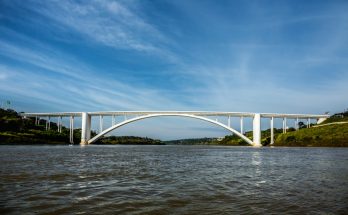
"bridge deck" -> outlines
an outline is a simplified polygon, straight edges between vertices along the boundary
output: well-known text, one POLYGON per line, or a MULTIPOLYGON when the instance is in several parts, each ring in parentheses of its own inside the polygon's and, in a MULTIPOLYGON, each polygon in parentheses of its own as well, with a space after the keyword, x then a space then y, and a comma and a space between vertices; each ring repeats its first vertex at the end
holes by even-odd
MULTIPOLYGON (((234 117, 254 117, 255 113, 247 112, 229 112, 207 111, 102 111, 100 112, 86 112, 92 116, 111 116, 136 115, 159 114, 190 114, 200 116, 224 116, 229 117, 227 116, 234 117)), ((319 114, 295 114, 273 113, 262 113, 259 115, 263 118, 293 118, 306 119, 310 118, 314 119, 323 118, 329 118, 331 115, 319 114)), ((22 113, 21 116, 34 117, 61 117, 59 116, 66 117, 71 116, 80 117, 82 114, 82 112, 53 112, 51 113, 22 113)))

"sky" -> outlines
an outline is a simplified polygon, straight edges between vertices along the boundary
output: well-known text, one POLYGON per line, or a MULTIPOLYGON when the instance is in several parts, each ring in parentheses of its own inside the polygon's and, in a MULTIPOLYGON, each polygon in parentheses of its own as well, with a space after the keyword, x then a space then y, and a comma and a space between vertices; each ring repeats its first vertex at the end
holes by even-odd
MULTIPOLYGON (((62 0, 0 0, 0 102, 10 101, 14 110, 27 112, 157 110, 174 110, 297 113, 321 114, 327 111, 333 113, 342 111, 348 107, 348 1, 330 0, 323 1, 267 0, 234 1, 214 0, 127 0, 123 1, 101 0, 78 1, 62 0)), ((164 139, 225 136, 228 132, 213 125, 193 119, 169 118, 146 119, 114 131, 113 135, 133 135, 164 139)), ((232 125, 238 129, 238 119, 233 119, 232 125)), ((251 122, 246 121, 246 129, 251 122)), ((267 121, 262 125, 267 128, 267 121)), ((95 130, 97 122, 93 121, 95 130)))

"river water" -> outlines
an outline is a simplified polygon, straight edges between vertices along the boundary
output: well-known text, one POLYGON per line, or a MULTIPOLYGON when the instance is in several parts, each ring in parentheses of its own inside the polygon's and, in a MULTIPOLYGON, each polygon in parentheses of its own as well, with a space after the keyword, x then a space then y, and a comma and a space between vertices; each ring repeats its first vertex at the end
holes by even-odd
POLYGON ((292 214, 348 214, 348 148, 265 148, 208 146, 90 146, 86 147, 74 146, 0 146, 0 214, 147 214, 277 214, 281 213, 292 214))

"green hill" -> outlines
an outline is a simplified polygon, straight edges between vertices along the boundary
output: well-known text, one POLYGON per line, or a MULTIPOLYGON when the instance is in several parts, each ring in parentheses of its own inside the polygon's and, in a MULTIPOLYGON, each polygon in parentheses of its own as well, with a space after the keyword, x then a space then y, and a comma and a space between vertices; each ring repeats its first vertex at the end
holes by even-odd
POLYGON ((303 128, 297 131, 288 132, 285 134, 280 134, 275 138, 275 142, 274 146, 310 146, 338 147, 348 147, 348 111, 340 113, 336 113, 319 125, 315 125, 310 128, 303 128))
MULTIPOLYGON (((8 110, 0 109, 0 144, 10 144, 14 143, 21 144, 69 144, 69 129, 65 127, 62 127, 62 133, 57 132, 58 127, 56 123, 51 122, 51 129, 46 131, 46 120, 42 119, 40 125, 35 125, 35 118, 22 118, 16 111, 12 110, 8 110)), ((79 144, 80 140, 80 129, 74 129, 74 142, 79 144)))
POLYGON ((326 124, 336 122, 348 122, 348 111, 344 111, 346 112, 337 113, 331 116, 331 117, 327 119, 322 123, 321 122, 321 126, 322 124, 326 124))
POLYGON ((281 134, 276 138, 274 146, 314 146, 337 147, 348 147, 348 124, 333 124, 324 126, 317 127, 313 127, 291 132, 287 132, 286 134, 281 134))

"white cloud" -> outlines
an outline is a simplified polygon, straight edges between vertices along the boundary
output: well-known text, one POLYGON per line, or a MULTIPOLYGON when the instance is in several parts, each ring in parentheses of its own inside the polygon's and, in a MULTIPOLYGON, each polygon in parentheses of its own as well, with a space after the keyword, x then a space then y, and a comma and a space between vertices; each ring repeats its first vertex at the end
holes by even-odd
MULTIPOLYGON (((137 110, 144 109, 166 109, 164 104, 180 108, 186 108, 180 102, 172 99, 159 90, 149 87, 140 87, 133 83, 125 83, 99 75, 97 70, 92 68, 71 56, 50 47, 30 38, 21 37, 20 39, 28 44, 34 45, 35 49, 25 47, 0 39, 0 54, 16 61, 30 65, 30 67, 15 66, 1 66, 2 74, 13 74, 12 82, 7 82, 8 92, 12 89, 14 93, 32 97, 37 95, 37 99, 42 100, 47 97, 40 93, 51 93, 57 95, 56 90, 60 91, 62 102, 69 106, 75 96, 74 104, 81 100, 81 107, 90 108, 94 110, 109 109, 137 110), (33 93, 38 87, 40 92, 33 93), (18 85, 15 89, 11 84, 18 85), (70 94, 73 97, 64 97, 70 94), (33 66, 38 68, 36 69, 30 68, 33 66)), ((5 89, 5 84, 1 86, 5 89)), ((73 106, 78 107, 78 105, 73 106)))
MULTIPOLYGON (((91 41, 95 41, 104 45, 120 49, 129 49, 159 54, 168 53, 160 48, 159 45, 162 46, 167 43, 167 38, 152 25, 139 16, 136 11, 132 11, 127 5, 127 2, 114 1, 96 0, 81 3, 74 1, 42 1, 39 5, 35 4, 29 7, 33 10, 47 18, 53 20, 61 26, 77 32, 86 37, 91 41)), ((130 3, 135 5, 135 2, 130 3)))

